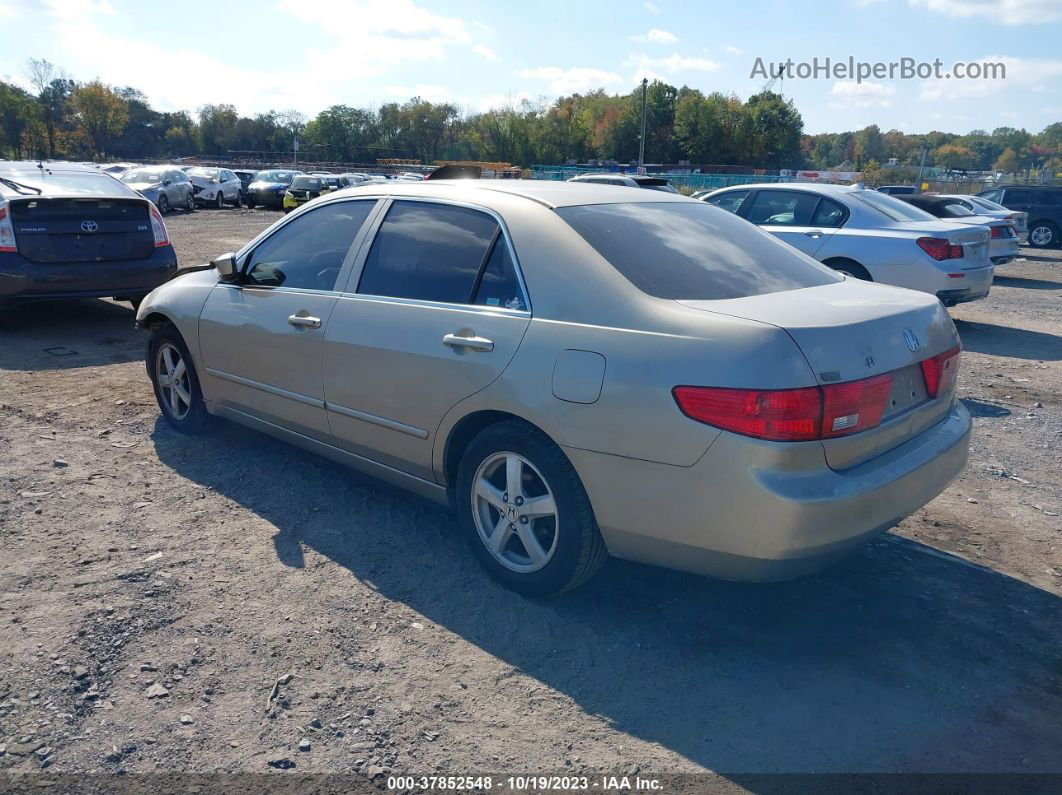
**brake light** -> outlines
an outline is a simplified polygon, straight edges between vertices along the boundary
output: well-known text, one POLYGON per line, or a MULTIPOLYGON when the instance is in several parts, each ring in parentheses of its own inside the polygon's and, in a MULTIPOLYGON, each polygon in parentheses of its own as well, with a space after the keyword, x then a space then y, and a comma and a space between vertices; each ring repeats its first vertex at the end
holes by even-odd
POLYGON ((962 246, 949 243, 949 241, 943 238, 927 237, 921 237, 916 241, 920 248, 935 260, 940 261, 964 257, 964 251, 962 246))
POLYGON ((13 225, 6 208, 0 208, 0 252, 13 252, 17 251, 14 233, 13 225))
POLYGON ((774 441, 807 441, 842 436, 873 428, 880 424, 891 390, 892 377, 886 374, 857 381, 816 387, 782 390, 765 390, 683 386, 675 387, 672 394, 681 411, 691 419, 747 436, 774 441))
POLYGON ((922 361, 921 366, 927 391, 930 398, 935 398, 945 395, 954 388, 957 379, 960 363, 961 345, 957 345, 952 349, 922 361))
POLYGON ((168 231, 165 225, 163 218, 154 204, 149 204, 149 209, 151 217, 152 230, 154 237, 154 244, 156 248, 170 245, 170 241, 168 237, 168 231))

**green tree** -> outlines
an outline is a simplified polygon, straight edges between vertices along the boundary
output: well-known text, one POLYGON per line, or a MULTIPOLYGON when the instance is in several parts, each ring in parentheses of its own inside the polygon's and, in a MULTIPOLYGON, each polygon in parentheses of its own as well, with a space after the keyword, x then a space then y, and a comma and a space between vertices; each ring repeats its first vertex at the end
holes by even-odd
POLYGON ((12 84, 0 82, 0 131, 3 135, 1 151, 8 150, 14 159, 20 159, 23 155, 25 140, 25 134, 30 126, 36 119, 36 103, 28 92, 12 84))
POLYGON ((1009 173, 1016 173, 1020 168, 1017 154, 1014 149, 1007 147, 995 161, 992 166, 993 170, 1009 173))
POLYGON ((102 160, 111 142, 122 133, 128 120, 127 104, 117 92, 97 80, 77 87, 73 93, 72 100, 78 127, 90 141, 94 157, 102 160))

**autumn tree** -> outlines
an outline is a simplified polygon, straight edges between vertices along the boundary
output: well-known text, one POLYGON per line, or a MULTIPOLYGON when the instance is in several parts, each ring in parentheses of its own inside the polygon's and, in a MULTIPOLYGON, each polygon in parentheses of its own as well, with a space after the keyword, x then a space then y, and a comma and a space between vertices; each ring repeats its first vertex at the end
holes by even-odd
POLYGON ((105 155, 112 140, 121 135, 128 120, 127 104, 117 92, 97 80, 78 86, 73 92, 72 101, 78 126, 91 143, 94 157, 101 160, 105 155))

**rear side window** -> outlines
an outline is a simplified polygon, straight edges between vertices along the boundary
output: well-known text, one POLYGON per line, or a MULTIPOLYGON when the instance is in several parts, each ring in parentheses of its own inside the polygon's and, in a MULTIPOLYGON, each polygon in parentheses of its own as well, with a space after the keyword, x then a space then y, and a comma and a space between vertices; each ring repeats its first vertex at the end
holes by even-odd
POLYGON ((489 258, 484 268, 473 302, 480 305, 505 307, 512 309, 526 309, 515 267, 504 238, 499 235, 489 258))
POLYGON ((294 218, 257 246, 252 253, 247 272, 247 282, 261 286, 295 288, 330 291, 334 289, 346 255, 355 237, 375 205, 375 199, 328 204, 294 218))
POLYGON ((811 225, 816 227, 833 228, 841 227, 846 219, 847 215, 847 211, 842 205, 824 197, 820 199, 813 215, 811 225))
POLYGON ((468 208, 442 204, 398 201, 392 205, 377 234, 364 266, 357 292, 363 294, 454 303, 471 303, 477 279, 499 232, 499 224, 488 214, 468 208))
POLYGON ((760 225, 775 225, 808 226, 811 222, 811 217, 819 198, 813 194, 794 191, 759 190, 756 194, 746 217, 750 222, 760 225))
POLYGON ((719 194, 708 197, 705 201, 710 204, 733 213, 736 213, 748 195, 750 191, 746 190, 739 190, 719 194))
POLYGON ((1034 198, 1030 189, 1006 189, 1006 200, 1010 202, 1019 203, 1031 203, 1034 198))
POLYGON ((700 202, 651 203, 647 202, 577 206, 556 209, 557 214, 618 271, 638 288, 653 297, 682 300, 708 300, 736 298, 835 283, 843 277, 734 215, 700 202))

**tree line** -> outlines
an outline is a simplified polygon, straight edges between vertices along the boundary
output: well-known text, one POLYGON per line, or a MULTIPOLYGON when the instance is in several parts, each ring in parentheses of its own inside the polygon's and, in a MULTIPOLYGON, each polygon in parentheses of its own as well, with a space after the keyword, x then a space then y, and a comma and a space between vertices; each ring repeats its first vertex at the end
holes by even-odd
MULTIPOLYGON (((161 112, 152 109, 148 97, 135 88, 75 81, 44 59, 30 59, 26 71, 32 90, 0 81, 0 157, 93 160, 157 160, 197 155, 222 159, 237 152, 288 158, 297 138, 302 161, 368 163, 384 158, 412 158, 428 164, 440 159, 508 162, 521 166, 583 162, 591 158, 628 162, 637 159, 641 118, 641 89, 617 96, 598 90, 551 100, 523 101, 476 113, 418 97, 370 109, 336 104, 309 118, 296 111, 271 111, 244 117, 230 104, 207 104, 194 111, 161 112)), ((1009 127, 960 135, 938 132, 912 136, 895 130, 882 133, 874 124, 860 131, 804 135, 802 119, 793 102, 767 90, 746 99, 656 81, 647 86, 646 163, 674 164, 683 162, 764 168, 858 169, 869 163, 917 166, 925 152, 927 165, 958 169, 1020 169, 1062 166, 1062 123, 1053 124, 1037 135, 1009 127)))

